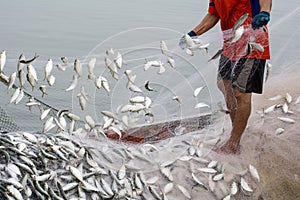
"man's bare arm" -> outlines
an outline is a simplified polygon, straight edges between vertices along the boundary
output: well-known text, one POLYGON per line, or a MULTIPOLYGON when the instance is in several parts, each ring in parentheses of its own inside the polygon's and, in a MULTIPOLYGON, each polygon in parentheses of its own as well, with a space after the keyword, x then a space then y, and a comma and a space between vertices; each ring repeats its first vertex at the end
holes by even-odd
POLYGON ((272 5, 272 0, 259 0, 260 6, 261 7, 260 11, 264 11, 270 13, 272 5))
POLYGON ((197 35, 200 35, 204 33, 209 30, 216 25, 219 20, 219 18, 212 14, 208 13, 202 20, 193 30, 197 35))

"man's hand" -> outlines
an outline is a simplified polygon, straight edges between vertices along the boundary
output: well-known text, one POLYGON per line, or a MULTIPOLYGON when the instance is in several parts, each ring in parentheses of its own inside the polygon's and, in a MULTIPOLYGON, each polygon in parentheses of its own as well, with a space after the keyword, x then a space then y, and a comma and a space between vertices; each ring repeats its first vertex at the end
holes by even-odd
POLYGON ((259 28, 263 26, 263 25, 267 25, 268 21, 269 23, 270 18, 270 14, 267 12, 263 11, 259 13, 260 14, 255 15, 253 19, 252 20, 252 27, 254 30, 259 28))
MULTIPOLYGON (((180 45, 181 49, 185 49, 187 45, 186 42, 186 41, 184 37, 185 36, 182 36, 179 41, 179 47, 180 45)), ((193 31, 188 32, 190 33, 186 33, 191 37, 197 36, 197 34, 193 31)))

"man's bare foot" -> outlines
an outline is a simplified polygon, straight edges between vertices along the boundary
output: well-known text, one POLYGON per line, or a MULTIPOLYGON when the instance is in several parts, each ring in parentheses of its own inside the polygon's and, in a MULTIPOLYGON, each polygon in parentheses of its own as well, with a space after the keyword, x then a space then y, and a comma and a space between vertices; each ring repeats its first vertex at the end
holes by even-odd
POLYGON ((213 150, 216 152, 222 154, 240 154, 240 146, 238 145, 234 145, 230 143, 226 142, 228 143, 226 143, 222 146, 213 150))

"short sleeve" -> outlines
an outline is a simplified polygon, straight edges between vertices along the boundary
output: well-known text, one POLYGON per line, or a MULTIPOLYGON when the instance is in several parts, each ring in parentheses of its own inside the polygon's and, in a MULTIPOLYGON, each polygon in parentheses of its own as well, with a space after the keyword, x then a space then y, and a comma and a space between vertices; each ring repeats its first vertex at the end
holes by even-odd
POLYGON ((218 17, 219 19, 219 15, 218 12, 217 12, 215 7, 214 0, 210 0, 209 2, 208 13, 212 14, 218 17))

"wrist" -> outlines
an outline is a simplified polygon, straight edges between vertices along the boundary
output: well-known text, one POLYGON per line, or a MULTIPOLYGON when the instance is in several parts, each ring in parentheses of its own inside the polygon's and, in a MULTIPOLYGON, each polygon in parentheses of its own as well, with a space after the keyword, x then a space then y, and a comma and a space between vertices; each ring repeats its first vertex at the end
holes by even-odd
POLYGON ((187 34, 191 37, 197 36, 197 35, 193 30, 188 33, 187 34))

